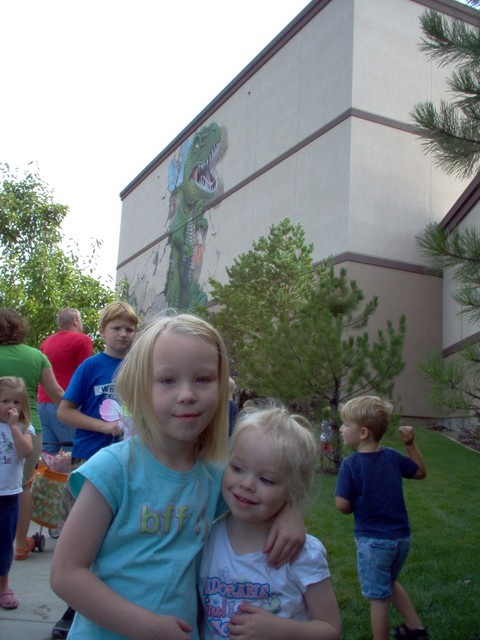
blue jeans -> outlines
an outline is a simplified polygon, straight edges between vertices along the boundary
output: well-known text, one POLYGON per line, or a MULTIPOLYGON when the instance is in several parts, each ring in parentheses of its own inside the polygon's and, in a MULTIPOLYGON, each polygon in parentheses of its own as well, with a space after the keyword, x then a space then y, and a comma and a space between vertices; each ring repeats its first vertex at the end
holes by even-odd
POLYGON ((0 496, 0 577, 8 575, 13 561, 14 551, 14 543, 19 513, 19 494, 0 496))
POLYGON ((60 448, 65 451, 71 451, 75 429, 59 421, 57 417, 57 406, 53 403, 38 403, 38 412, 42 427, 43 450, 49 453, 55 454, 59 452, 60 448), (69 443, 69 445, 58 444, 64 442, 69 443))
POLYGON ((392 594, 392 584, 397 578, 408 554, 410 542, 410 537, 399 539, 378 539, 363 537, 356 537, 355 541, 357 545, 357 566, 362 595, 369 599, 377 599, 381 600, 390 598, 392 594))

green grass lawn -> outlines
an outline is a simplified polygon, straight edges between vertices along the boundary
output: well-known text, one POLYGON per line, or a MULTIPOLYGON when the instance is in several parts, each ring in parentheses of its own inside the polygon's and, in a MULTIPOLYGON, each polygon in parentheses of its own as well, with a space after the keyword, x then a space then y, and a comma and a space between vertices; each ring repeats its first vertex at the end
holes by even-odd
MULTIPOLYGON (((416 440, 426 461, 427 479, 420 481, 404 480, 405 497, 412 526, 412 541, 408 559, 400 575, 399 582, 406 588, 430 635, 431 640, 480 640, 480 454, 467 449, 434 431, 416 428, 416 440)), ((345 516, 335 509, 333 492, 336 476, 319 473, 316 479, 312 501, 305 511, 305 521, 308 532, 318 537, 327 548, 330 571, 340 610, 343 628, 342 638, 346 640, 371 640, 368 600, 361 596, 356 569, 356 551, 353 535, 353 515, 345 516)), ((384 437, 382 443, 404 452, 399 436, 393 432, 384 437)), ((402 622, 397 612, 391 607, 391 629, 402 622)))

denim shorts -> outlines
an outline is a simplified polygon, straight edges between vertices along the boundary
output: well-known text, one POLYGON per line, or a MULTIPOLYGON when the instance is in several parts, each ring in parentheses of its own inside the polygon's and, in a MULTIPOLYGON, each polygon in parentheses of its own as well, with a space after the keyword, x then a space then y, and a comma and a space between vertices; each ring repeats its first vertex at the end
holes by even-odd
POLYGON ((356 537, 355 541, 357 545, 357 566, 362 595, 369 599, 389 599, 392 594, 392 584, 397 578, 408 554, 410 542, 410 537, 399 539, 378 539, 363 537, 356 537))

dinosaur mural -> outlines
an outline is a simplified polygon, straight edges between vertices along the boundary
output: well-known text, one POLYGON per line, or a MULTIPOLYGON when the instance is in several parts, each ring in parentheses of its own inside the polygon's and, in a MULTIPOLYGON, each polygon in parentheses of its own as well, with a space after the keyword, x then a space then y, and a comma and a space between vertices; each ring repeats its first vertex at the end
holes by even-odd
POLYGON ((203 212, 204 206, 216 196, 218 191, 218 179, 216 171, 216 165, 220 155, 221 141, 221 129, 217 124, 213 123, 203 127, 190 139, 185 142, 170 164, 168 173, 170 197, 169 206, 170 233, 169 244, 171 249, 166 284, 164 293, 168 306, 180 310, 191 309, 196 303, 204 304, 208 298, 198 282, 205 245, 205 241, 208 224, 203 212))

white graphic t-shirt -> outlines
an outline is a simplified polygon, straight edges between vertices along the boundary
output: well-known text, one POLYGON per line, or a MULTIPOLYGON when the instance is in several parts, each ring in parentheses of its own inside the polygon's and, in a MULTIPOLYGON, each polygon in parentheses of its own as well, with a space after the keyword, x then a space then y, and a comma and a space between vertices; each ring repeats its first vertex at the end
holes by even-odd
POLYGON ((326 556, 326 551, 322 543, 312 536, 308 536, 304 548, 295 562, 276 569, 267 565, 267 555, 260 551, 241 555, 236 554, 230 544, 226 527, 226 520, 222 519, 214 525, 207 542, 203 550, 198 580, 199 591, 205 614, 204 640, 216 638, 228 638, 228 624, 231 616, 237 613, 239 604, 246 603, 261 607, 279 616, 291 619, 306 620, 308 616, 304 594, 309 585, 323 581, 330 576, 326 556))
MULTIPOLYGON (((7 424, 0 422, 0 495, 12 495, 22 493, 22 479, 24 463, 24 459, 19 458, 16 450, 10 428, 7 424)), ((31 424, 25 431, 35 437, 35 430, 31 424)))

